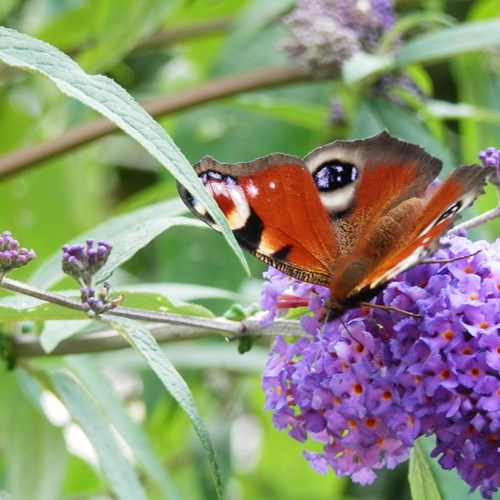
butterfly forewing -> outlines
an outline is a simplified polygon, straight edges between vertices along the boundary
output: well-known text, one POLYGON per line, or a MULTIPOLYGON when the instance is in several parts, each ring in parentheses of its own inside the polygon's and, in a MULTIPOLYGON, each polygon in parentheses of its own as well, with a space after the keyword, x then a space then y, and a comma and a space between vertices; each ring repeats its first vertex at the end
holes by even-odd
POLYGON ((417 145, 411 144, 393 137, 386 132, 382 132, 370 138, 351 141, 335 141, 325 146, 318 148, 305 157, 304 160, 318 188, 323 204, 333 218, 344 217, 356 212, 357 219, 354 224, 367 219, 371 223, 373 219, 360 217, 360 213, 369 212, 372 216, 380 216, 405 199, 423 196, 430 182, 437 177, 441 169, 442 163, 417 145))
MULTIPOLYGON (((336 247, 335 233, 329 217, 322 204, 315 185, 307 169, 300 159, 290 155, 276 154, 248 163, 232 164, 221 164, 207 156, 194 167, 203 183, 226 216, 230 227, 241 246, 269 264, 298 279, 318 284, 327 284, 330 278, 336 247)), ((202 219, 216 229, 205 209, 183 187, 179 186, 181 196, 189 208, 202 219)))

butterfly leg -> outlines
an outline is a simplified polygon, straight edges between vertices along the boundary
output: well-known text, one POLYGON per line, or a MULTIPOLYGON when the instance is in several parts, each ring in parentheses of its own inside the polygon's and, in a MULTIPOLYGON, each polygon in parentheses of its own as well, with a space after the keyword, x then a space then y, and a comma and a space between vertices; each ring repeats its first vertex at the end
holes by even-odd
POLYGON ((445 264, 460 260, 469 258, 474 256, 478 254, 481 250, 476 251, 476 252, 462 256, 455 257, 450 259, 438 259, 424 260, 419 263, 421 264, 445 264))
POLYGON ((414 318, 422 318, 422 315, 414 313, 392 306, 385 306, 368 302, 360 302, 360 305, 371 308, 380 310, 387 311, 397 312, 414 318))

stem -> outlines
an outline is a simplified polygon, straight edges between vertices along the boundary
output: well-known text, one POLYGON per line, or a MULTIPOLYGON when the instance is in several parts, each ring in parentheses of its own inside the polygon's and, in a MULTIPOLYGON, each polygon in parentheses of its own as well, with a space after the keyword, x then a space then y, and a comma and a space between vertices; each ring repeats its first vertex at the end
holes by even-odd
MULTIPOLYGON (((262 327, 257 318, 249 318, 241 322, 228 320, 224 318, 203 318, 123 307, 117 307, 101 316, 119 316, 131 319, 156 323, 161 323, 148 327, 159 343, 190 340, 222 335, 234 339, 244 336, 298 336, 305 335, 297 321, 284 320, 277 321, 270 327, 262 327)), ((15 357, 34 357, 101 352, 111 351, 130 347, 129 343, 117 332, 110 330, 104 330, 70 338, 63 341, 50 353, 45 352, 39 341, 39 337, 35 335, 16 335, 11 338, 15 357)), ((4 278, 1 283, 2 287, 8 290, 26 295, 64 307, 85 312, 82 304, 75 300, 53 292, 45 291, 15 280, 4 278)))
MULTIPOLYGON (((29 334, 17 335, 13 336, 12 341, 14 353, 14 359, 81 354, 88 353, 106 352, 130 348, 130 344, 119 334, 112 330, 103 330, 70 338, 63 341, 50 353, 45 352, 40 343, 38 336, 29 334)), ((285 320, 278 320, 270 327, 262 327, 257 318, 249 318, 240 323, 236 322, 240 328, 240 333, 225 337, 232 340, 245 336, 292 336, 296 337, 306 335, 297 321, 285 320)), ((213 328, 193 327, 185 325, 158 324, 149 326, 150 331, 158 343, 165 343, 181 341, 187 341, 224 335, 223 329, 217 334, 213 328)), ((188 324, 192 317, 178 316, 184 318, 188 324)))
POLYGON ((500 205, 497 207, 477 216, 462 223, 455 227, 448 232, 453 233, 463 230, 468 230, 490 221, 496 218, 500 217, 500 205))
MULTIPOLYGON (((120 316, 135 320, 158 323, 165 323, 204 328, 208 330, 222 331, 232 335, 244 333, 244 327, 240 322, 232 321, 222 318, 204 318, 154 311, 149 311, 140 309, 125 307, 117 307, 105 313, 106 316, 120 316)), ((81 311, 86 315, 87 312, 81 303, 76 300, 57 293, 45 291, 15 280, 4 278, 1 282, 0 286, 8 290, 33 297, 44 301, 62 306, 71 309, 81 311)))
POLYGON ((234 22, 233 18, 222 18, 204 21, 185 26, 177 27, 171 27, 160 30, 144 39, 131 51, 131 54, 136 54, 154 50, 179 42, 197 37, 220 33, 227 31, 233 26, 234 22))
POLYGON ((85 310, 80 302, 78 301, 53 292, 44 291, 25 283, 14 280, 4 277, 0 282, 1 287, 14 292, 29 296, 74 310, 79 310, 85 313, 85 310))
MULTIPOLYGON (((161 97, 142 102, 144 109, 155 118, 170 113, 186 109, 205 102, 230 96, 243 92, 302 81, 309 78, 297 67, 289 66, 278 68, 266 68, 223 77, 203 84, 197 87, 179 92, 175 94, 161 97)), ((119 130, 117 126, 105 118, 99 118, 71 128, 59 136, 25 148, 17 150, 0 158, 0 177, 6 176, 89 143, 119 130)))

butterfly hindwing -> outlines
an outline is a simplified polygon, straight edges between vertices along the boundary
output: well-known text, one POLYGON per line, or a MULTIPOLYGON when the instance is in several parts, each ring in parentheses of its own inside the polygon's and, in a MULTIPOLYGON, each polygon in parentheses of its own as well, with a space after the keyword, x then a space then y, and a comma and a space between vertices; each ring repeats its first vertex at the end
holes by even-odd
POLYGON ((482 192, 487 177, 492 170, 478 165, 459 166, 449 178, 442 183, 428 198, 422 208, 418 222, 412 234, 406 236, 408 244, 398 251, 393 253, 368 274, 365 278, 349 295, 353 296, 367 288, 374 289, 386 283, 399 274, 418 264, 424 258, 435 251, 440 247, 439 238, 448 231, 464 209, 471 205, 482 192))

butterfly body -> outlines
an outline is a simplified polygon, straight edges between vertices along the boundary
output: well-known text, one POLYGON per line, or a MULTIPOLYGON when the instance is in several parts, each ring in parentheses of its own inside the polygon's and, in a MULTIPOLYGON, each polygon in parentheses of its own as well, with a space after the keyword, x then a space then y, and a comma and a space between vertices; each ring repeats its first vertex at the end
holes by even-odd
MULTIPOLYGON (((441 170, 441 162, 418 146, 401 141, 384 132, 367 139, 350 141, 336 141, 313 151, 302 160, 294 156, 278 153, 246 163, 223 164, 209 157, 204 158, 193 167, 203 183, 223 212, 239 244, 260 259, 294 278, 330 288, 330 296, 324 307, 329 320, 339 316, 346 310, 374 297, 394 276, 418 264, 425 256, 439 249, 439 237, 447 231, 463 209, 470 205, 481 192, 489 170, 477 165, 461 166, 440 186, 429 188, 441 170)), ((219 230, 205 209, 183 186, 178 185, 179 193, 189 209, 214 229, 219 230)))

